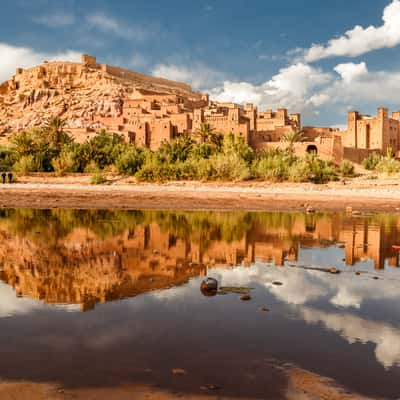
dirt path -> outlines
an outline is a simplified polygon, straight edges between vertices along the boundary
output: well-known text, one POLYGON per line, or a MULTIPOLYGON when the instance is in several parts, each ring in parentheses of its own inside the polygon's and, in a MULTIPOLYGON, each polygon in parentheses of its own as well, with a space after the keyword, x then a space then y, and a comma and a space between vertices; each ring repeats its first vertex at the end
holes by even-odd
POLYGON ((371 186, 334 184, 326 185, 298 184, 215 184, 195 183, 141 184, 90 185, 79 180, 65 182, 54 179, 43 182, 34 182, 0 185, 0 207, 65 208, 80 208, 163 209, 207 209, 230 210, 304 210, 308 205, 319 211, 325 210, 334 211, 343 210, 347 207, 362 211, 400 211, 400 184, 371 186))

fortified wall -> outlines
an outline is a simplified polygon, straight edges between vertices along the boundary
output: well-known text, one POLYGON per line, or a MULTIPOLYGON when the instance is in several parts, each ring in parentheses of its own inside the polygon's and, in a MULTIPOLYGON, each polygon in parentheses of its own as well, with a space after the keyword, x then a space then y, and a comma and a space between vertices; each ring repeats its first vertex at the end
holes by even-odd
POLYGON ((188 85, 184 83, 177 82, 162 78, 154 77, 131 71, 117 67, 104 64, 98 64, 96 57, 85 54, 82 57, 82 65, 95 69, 98 69, 106 73, 122 79, 127 80, 145 83, 145 84, 149 85, 150 89, 161 88, 174 89, 181 92, 193 93, 192 88, 188 85))

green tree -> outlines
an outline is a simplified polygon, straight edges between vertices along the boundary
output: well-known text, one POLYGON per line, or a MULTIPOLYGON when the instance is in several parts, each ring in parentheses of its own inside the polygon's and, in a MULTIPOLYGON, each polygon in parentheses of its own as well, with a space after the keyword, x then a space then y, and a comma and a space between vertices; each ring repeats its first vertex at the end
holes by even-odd
POLYGON ((284 135, 282 138, 282 141, 287 144, 287 148, 292 154, 294 151, 294 147, 295 143, 302 142, 305 140, 304 133, 305 132, 301 130, 299 131, 292 130, 284 135))
POLYGON ((72 141, 69 135, 65 131, 66 121, 56 116, 55 117, 51 117, 44 123, 43 130, 43 134, 47 136, 46 141, 48 142, 49 146, 55 148, 60 149, 64 145, 72 141))
POLYGON ((189 156, 193 148, 194 141, 190 137, 185 135, 176 138, 170 141, 164 141, 157 152, 159 160, 163 162, 174 163, 178 161, 185 161, 189 156))
POLYGON ((223 139, 222 135, 216 132, 214 128, 208 123, 201 123, 200 128, 196 129, 193 134, 196 139, 198 139, 201 144, 205 144, 206 143, 214 145, 218 147, 220 147, 222 143, 223 139))
POLYGON ((18 159, 19 158, 24 156, 28 156, 32 154, 36 151, 35 133, 31 130, 26 130, 22 131, 11 136, 11 146, 12 150, 16 153, 18 159))

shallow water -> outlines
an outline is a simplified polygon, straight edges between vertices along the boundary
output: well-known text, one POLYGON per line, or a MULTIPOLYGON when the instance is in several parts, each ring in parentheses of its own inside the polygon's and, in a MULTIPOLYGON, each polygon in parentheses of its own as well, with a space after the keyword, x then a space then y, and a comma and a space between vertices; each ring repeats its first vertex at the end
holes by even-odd
POLYGON ((289 378, 281 371, 291 365, 331 378, 348 390, 372 397, 397 399, 400 392, 400 287, 399 252, 392 249, 392 244, 400 244, 400 215, 369 215, 224 212, 102 211, 8 209, 0 212, 0 379, 58 383, 67 387, 98 387, 140 382, 174 390, 198 393, 200 386, 211 383, 219 387, 218 394, 273 399, 285 398, 289 378), (216 278, 220 285, 250 287, 251 300, 244 302, 237 293, 204 296, 199 286, 206 275, 216 278), (173 368, 185 369, 186 375, 172 375, 173 368), (338 274, 329 273, 330 268, 341 270, 338 274))

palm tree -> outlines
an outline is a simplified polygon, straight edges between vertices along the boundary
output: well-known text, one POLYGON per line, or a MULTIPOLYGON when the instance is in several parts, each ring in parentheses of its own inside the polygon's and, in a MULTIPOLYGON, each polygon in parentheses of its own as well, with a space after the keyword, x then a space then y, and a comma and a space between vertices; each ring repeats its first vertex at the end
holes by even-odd
POLYGON ((45 122, 43 127, 45 132, 48 136, 49 143, 53 146, 57 147, 70 141, 68 135, 65 131, 66 121, 56 116, 55 117, 51 117, 45 122))
POLYGON ((290 152, 294 152, 294 145, 295 143, 304 141, 305 139, 303 130, 299 130, 299 131, 292 130, 284 135, 282 138, 282 142, 288 143, 287 144, 287 148, 290 152))
POLYGON ((201 123, 200 128, 199 128, 194 132, 194 136, 198 138, 199 138, 201 144, 207 143, 211 144, 215 143, 217 135, 214 128, 208 123, 201 123))
POLYGON ((32 154, 36 149, 37 144, 35 140, 35 132, 26 130, 14 135, 11 138, 11 142, 13 146, 14 150, 18 155, 20 157, 26 156, 32 154))

